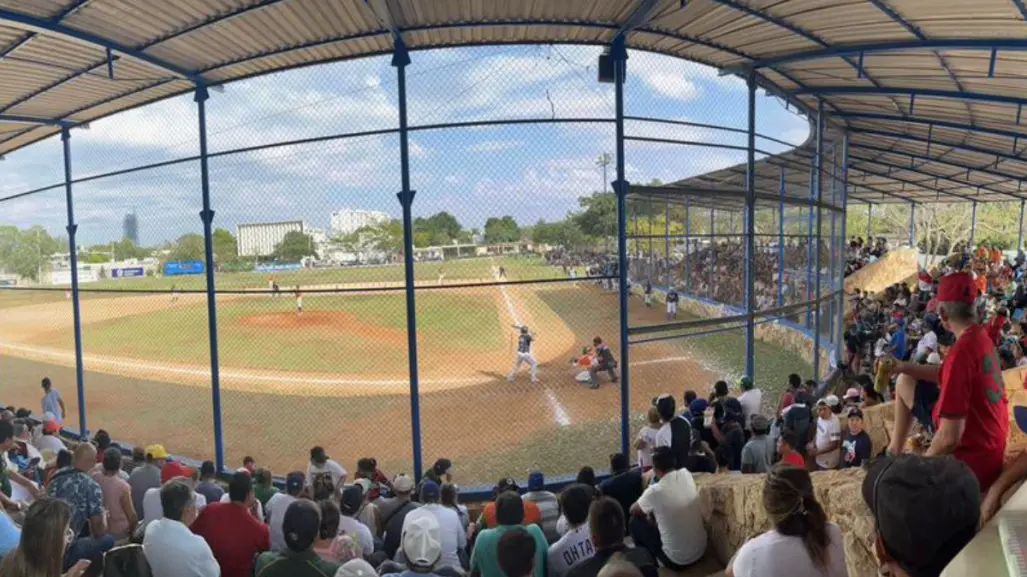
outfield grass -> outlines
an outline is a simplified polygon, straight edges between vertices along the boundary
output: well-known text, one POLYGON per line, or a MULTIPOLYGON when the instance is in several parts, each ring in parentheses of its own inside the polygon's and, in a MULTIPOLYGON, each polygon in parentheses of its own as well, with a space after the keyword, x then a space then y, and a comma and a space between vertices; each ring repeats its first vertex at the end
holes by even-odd
MULTIPOLYGON (((406 311, 403 293, 396 292, 387 294, 351 294, 311 295, 304 296, 305 313, 298 317, 292 297, 245 297, 218 303, 220 359, 222 366, 341 373, 401 373, 407 369, 406 311)), ((168 362, 203 363, 208 360, 206 305, 183 305, 172 309, 114 319, 84 326, 82 334, 86 354, 101 354, 168 362)), ((485 294, 465 294, 456 290, 421 291, 417 296, 418 340, 451 354, 471 354, 501 349, 505 345, 494 298, 485 294)), ((32 341, 43 346, 72 347, 70 331, 59 331, 32 341)), ((104 305, 115 306, 116 301, 104 305)))

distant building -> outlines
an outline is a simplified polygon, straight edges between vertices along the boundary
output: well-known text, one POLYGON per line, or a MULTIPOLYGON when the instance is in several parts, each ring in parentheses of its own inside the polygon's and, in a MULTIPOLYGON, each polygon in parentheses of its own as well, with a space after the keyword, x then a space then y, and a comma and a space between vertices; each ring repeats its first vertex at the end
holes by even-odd
POLYGON ((306 225, 301 221, 289 221, 285 222, 238 224, 237 231, 238 253, 242 257, 265 256, 271 255, 275 248, 284 238, 287 233, 294 231, 306 233, 306 225))
POLYGON ((136 214, 134 211, 125 215, 123 221, 123 238, 131 240, 135 245, 139 246, 139 238, 138 219, 136 214))
POLYGON ((342 236, 350 234, 362 228, 384 223, 390 221, 390 216, 384 212, 350 209, 342 209, 331 214, 330 223, 332 233, 337 236, 342 236))

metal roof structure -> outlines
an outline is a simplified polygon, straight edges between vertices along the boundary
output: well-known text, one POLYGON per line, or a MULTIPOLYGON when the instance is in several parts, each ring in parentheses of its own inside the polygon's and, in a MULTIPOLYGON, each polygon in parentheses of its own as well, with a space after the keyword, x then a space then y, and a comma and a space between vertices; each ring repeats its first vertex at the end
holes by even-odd
MULTIPOLYGON (((1020 184, 1027 173, 1022 112, 1027 88, 1027 1, 1019 0, 553 0, 129 0, 0 0, 0 156, 73 126, 177 94, 299 66, 392 52, 398 42, 412 50, 455 46, 520 43, 609 44, 621 33, 628 47, 671 55, 736 73, 756 70, 758 84, 810 113, 822 99, 829 128, 850 135, 849 199, 868 202, 1007 201, 1027 198, 1020 184)), ((773 182, 779 169, 768 159, 760 162, 758 182, 773 182)), ((701 177, 706 180, 732 180, 735 168, 701 177)), ((802 149, 781 155, 801 162, 802 149)))

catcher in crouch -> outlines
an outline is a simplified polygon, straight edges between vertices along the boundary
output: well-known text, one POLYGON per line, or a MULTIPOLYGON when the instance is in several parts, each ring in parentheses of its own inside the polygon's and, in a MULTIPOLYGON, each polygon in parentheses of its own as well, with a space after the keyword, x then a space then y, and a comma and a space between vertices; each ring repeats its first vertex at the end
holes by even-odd
POLYGON ((513 382, 518 371, 523 363, 527 363, 530 367, 531 379, 531 383, 537 383, 538 362, 533 355, 532 351, 532 347, 535 335, 530 332, 527 326, 511 325, 519 331, 516 358, 512 369, 508 377, 508 382, 513 382))

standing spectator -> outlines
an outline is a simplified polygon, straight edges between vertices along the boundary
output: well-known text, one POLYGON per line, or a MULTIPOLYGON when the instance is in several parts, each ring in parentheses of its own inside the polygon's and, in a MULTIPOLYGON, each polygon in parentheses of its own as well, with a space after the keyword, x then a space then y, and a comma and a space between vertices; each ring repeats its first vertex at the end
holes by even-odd
POLYGON ((765 480, 763 490, 763 506, 774 528, 746 542, 738 551, 725 572, 725 577, 848 577, 842 531, 838 526, 828 522, 825 511, 814 496, 812 481, 807 470, 786 466, 772 468, 765 480))
POLYGON ((121 450, 115 447, 110 447, 104 452, 101 472, 94 472, 92 477, 99 484, 103 494, 103 502, 108 514, 108 533, 117 541, 128 538, 133 532, 138 521, 138 517, 132 502, 131 488, 128 483, 119 476, 122 458, 121 450))
POLYGON ((447 458, 441 458, 436 460, 431 469, 425 473, 424 477, 440 486, 444 483, 452 481, 452 469, 453 465, 451 460, 447 458))
POLYGON ((197 517, 198 512, 195 506, 195 497, 192 489, 184 481, 176 480, 167 484, 160 489, 160 495, 162 510, 162 518, 147 525, 144 532, 143 549, 152 571, 153 577, 219 577, 222 571, 207 542, 201 537, 191 532, 189 528, 197 517))
POLYGON ((647 549, 666 567, 674 571, 679 571, 700 560, 705 552, 707 539, 702 517, 698 492, 691 474, 687 469, 675 469, 670 451, 662 448, 654 454, 654 470, 659 479, 659 483, 649 486, 639 500, 630 509, 635 518, 631 521, 631 534, 636 544, 647 549))
MULTIPOLYGON (((498 542, 504 533, 520 528, 524 520, 524 506, 521 497, 513 491, 505 491, 499 494, 495 502, 495 511, 498 527, 482 531, 475 542, 470 563, 472 573, 477 571, 483 576, 502 575, 497 556, 498 542)), ((525 526, 526 531, 535 539, 536 545, 534 577, 545 577, 548 545, 541 529, 535 524, 525 526)))
POLYGON ((229 485, 228 497, 230 501, 209 504, 197 517, 191 528, 194 533, 204 538, 210 547, 221 568, 223 577, 251 577, 253 573, 253 564, 257 554, 270 550, 270 535, 268 527, 254 517, 251 512, 255 498, 249 474, 237 472, 233 475, 229 485))
POLYGON ((457 494, 457 486, 451 483, 445 483, 440 487, 441 500, 441 504, 457 513, 462 526, 466 531, 470 523, 469 515, 467 507, 458 503, 457 494))
MULTIPOLYGON (((66 557, 66 550, 72 514, 71 508, 64 500, 43 497, 28 507, 22 529, 21 539, 17 548, 4 555, 0 568, 0 575, 7 577, 62 577, 62 559, 66 557)), ((89 560, 82 560, 63 573, 63 577, 80 577, 90 565, 89 560)))
POLYGON ((441 556, 441 547, 438 524, 433 516, 427 515, 412 521, 404 531, 402 537, 402 550, 407 570, 400 573, 391 572, 387 570, 388 565, 380 568, 383 577, 404 577, 421 574, 432 576, 441 556))
MULTIPOLYGON (((956 341, 949 350, 940 366, 898 363, 892 372, 904 373, 918 380, 940 383, 940 396, 933 409, 936 430, 926 456, 952 455, 968 464, 978 478, 981 491, 985 492, 1001 473, 1008 431, 1008 410, 1003 381, 995 349, 982 327, 975 322, 973 308, 974 292, 973 281, 967 273, 954 273, 943 278, 939 286, 939 312, 943 325, 956 336, 956 341)), ((895 427, 908 426, 909 414, 899 415, 897 402, 895 427), (905 422, 898 421, 904 416, 905 422)))
MULTIPOLYGON (((369 487, 364 489, 368 500, 370 502, 378 500, 381 496, 381 487, 390 488, 391 484, 388 478, 378 467, 376 459, 371 457, 358 459, 357 467, 357 471, 354 476, 355 480, 365 479, 369 482, 369 487)), ((445 461, 445 459, 441 459, 435 463, 437 467, 441 461, 445 461)), ((445 474, 449 474, 448 467, 445 474)))
POLYGON ((662 425, 662 421, 659 411, 655 405, 649 408, 647 412, 647 424, 641 428, 635 442, 634 446, 636 450, 637 460, 637 465, 644 471, 649 471, 652 467, 652 451, 656 448, 657 436, 662 425))
MULTIPOLYGON (((536 552, 537 545, 534 538, 521 528, 504 533, 497 543, 497 562, 505 577, 530 577, 534 575, 536 552)), ((549 577, 557 577, 550 568, 549 577)))
POLYGON ((618 453, 610 456, 610 466, 611 476, 600 483, 599 488, 602 495, 612 498, 618 502, 623 510, 630 510, 631 505, 635 503, 641 496, 645 487, 642 473, 640 469, 629 467, 629 463, 626 455, 618 453))
POLYGON ((676 414, 675 398, 668 394, 664 394, 657 398, 655 406, 663 424, 656 435, 656 447, 666 447, 670 449, 675 459, 675 468, 686 467, 689 463, 689 455, 694 433, 690 421, 685 417, 676 414))
POLYGON ((44 420, 52 420, 61 425, 66 417, 66 408, 62 397, 57 389, 53 388, 50 379, 47 377, 42 379, 41 384, 43 390, 42 405, 42 409, 44 420))
POLYGON ((162 445, 151 445, 145 448, 145 464, 135 469, 130 476, 129 481, 132 492, 133 508, 138 512, 144 511, 144 499, 146 492, 150 489, 161 487, 161 471, 169 455, 162 445))
POLYGON ((544 474, 540 471, 532 471, 528 477, 528 490, 523 496, 523 501, 535 503, 538 507, 541 514, 541 526, 548 542, 554 542, 560 538, 556 528, 560 513, 559 502, 555 494, 545 489, 544 474))
POLYGON ((427 515, 433 516, 438 523, 441 548, 441 556, 438 563, 438 567, 447 566, 461 571, 468 565, 459 555, 467 547, 467 536, 458 516, 455 511, 441 505, 441 488, 434 481, 428 480, 423 483, 420 492, 420 499, 422 506, 408 513, 405 518, 403 531, 406 532, 410 524, 418 518, 427 515))
POLYGON ((341 496, 340 509, 341 515, 339 525, 339 535, 349 535, 361 549, 362 554, 365 558, 374 553, 374 540, 370 529, 364 524, 355 518, 363 499, 363 491, 361 487, 356 485, 351 485, 344 489, 341 496))
POLYGON ((866 461, 870 460, 872 449, 872 442, 868 434, 863 428, 863 412, 858 409, 852 409, 848 415, 848 434, 842 444, 842 468, 860 467, 866 461))
POLYGON ((743 447, 741 459, 741 473, 766 473, 773 462, 774 454, 774 444, 768 436, 770 425, 768 420, 761 415, 755 414, 751 422, 753 436, 743 447))
POLYGON ((340 491, 347 478, 348 474, 341 465, 327 456, 324 447, 316 446, 310 450, 310 461, 307 472, 307 482, 312 489, 313 497, 317 500, 329 497, 340 491))
POLYGON ((589 527, 595 552, 592 557, 575 566, 567 573, 567 577, 596 577, 611 558, 615 556, 621 556, 637 567, 644 577, 658 577, 657 562, 645 548, 630 548, 624 542, 626 527, 624 512, 615 500, 605 497, 601 497, 592 503, 589 512, 589 527))
POLYGON ((48 449, 56 453, 67 448, 59 436, 61 428, 60 424, 53 420, 46 420, 42 426, 42 435, 37 438, 34 442, 35 447, 41 452, 48 449))
POLYGON ((714 417, 711 423, 711 429, 717 444, 716 448, 718 452, 722 449, 726 449, 729 460, 727 465, 729 470, 733 472, 741 472, 742 458, 742 453, 746 442, 745 433, 740 422, 743 418, 738 401, 728 398, 723 402, 715 406, 723 407, 722 417, 714 417))
POLYGON ((896 320, 889 329, 891 333, 891 337, 888 344, 887 350, 896 360, 904 360, 906 356, 907 338, 906 340, 905 322, 902 318, 896 320))
POLYGON ((831 410, 840 403, 836 396, 831 395, 820 400, 816 404, 818 417, 816 435, 814 440, 807 448, 809 456, 815 457, 817 467, 824 470, 837 469, 840 462, 841 430, 839 417, 831 410))
POLYGON ((877 460, 862 482, 862 499, 874 515, 876 530, 876 550, 883 574, 899 577, 938 576, 948 564, 976 535, 980 518, 980 489, 974 473, 964 461, 943 457, 923 457, 911 454, 877 460))
POLYGON ((286 480, 286 489, 284 493, 279 492, 270 498, 266 507, 266 511, 270 532, 271 552, 282 552, 287 548, 283 531, 283 525, 286 512, 289 506, 298 499, 305 487, 305 478, 302 472, 297 472, 288 473, 286 480))
POLYGON ((384 504, 381 508, 383 521, 384 533, 383 550, 390 560, 394 558, 402 543, 402 532, 403 520, 408 513, 419 506, 411 500, 414 484, 412 480, 408 475, 400 474, 393 481, 393 491, 395 496, 389 500, 387 513, 384 504))
POLYGON ((794 402, 795 395, 802 386, 802 381, 800 375, 792 373, 788 377, 788 387, 782 394, 778 409, 778 413, 781 413, 794 402))
POLYGON ((255 459, 251 456, 244 456, 241 467, 236 472, 244 472, 249 473, 251 477, 255 475, 257 469, 255 459))
POLYGON ((216 471, 214 462, 208 460, 202 463, 200 469, 200 478, 195 491, 205 497, 207 503, 212 503, 219 502, 224 494, 224 490, 215 482, 216 471))
POLYGON ((255 566, 254 577, 333 577, 339 567, 338 563, 324 560, 312 549, 320 531, 321 514, 317 505, 307 499, 299 499, 290 503, 284 514, 283 527, 286 549, 281 552, 265 552, 258 557, 255 566))
MULTIPOLYGON (((265 510, 268 503, 279 491, 274 485, 274 481, 272 471, 266 468, 259 468, 252 474, 255 498, 265 510)), ((245 472, 241 470, 238 472, 245 472)))
MULTIPOLYGON (((487 503, 478 518, 477 522, 473 524, 469 530, 470 534, 474 534, 475 530, 494 528, 498 526, 496 515, 496 502, 487 503)), ((533 502, 523 501, 524 515, 524 525, 536 524, 541 525, 541 513, 538 506, 533 502)), ((499 495, 505 492, 519 493, 519 487, 513 479, 508 478, 501 479, 493 489, 493 494, 497 500, 499 495)))
POLYGON ((588 524, 588 514, 594 494, 590 487, 580 484, 573 484, 564 489, 560 497, 560 505, 568 524, 568 531, 548 549, 548 577, 563 577, 570 569, 593 556, 595 552, 588 524))
POLYGON ((738 379, 738 387, 742 392, 738 400, 742 407, 743 423, 744 429, 748 436, 752 434, 752 426, 751 422, 752 418, 760 413, 760 408, 762 400, 762 391, 755 386, 752 380, 748 377, 742 377, 738 379))
POLYGON ((64 568, 71 568, 77 561, 85 559, 98 564, 102 562, 103 554, 114 546, 114 538, 108 534, 102 489, 99 484, 88 475, 88 471, 93 467, 96 461, 96 450, 90 443, 82 443, 76 449, 73 455, 72 466, 57 471, 46 490, 50 496, 66 501, 73 508, 70 526, 74 539, 66 549, 64 568))

